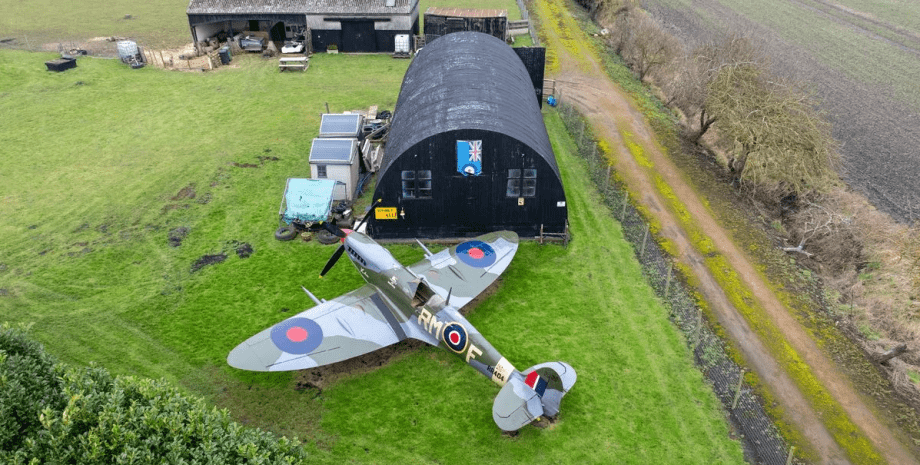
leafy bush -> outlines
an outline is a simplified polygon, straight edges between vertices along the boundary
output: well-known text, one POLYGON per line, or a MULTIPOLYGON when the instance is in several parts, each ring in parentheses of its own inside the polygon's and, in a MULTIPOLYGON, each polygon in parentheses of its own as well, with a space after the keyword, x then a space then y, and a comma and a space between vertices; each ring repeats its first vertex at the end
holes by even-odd
POLYGON ((66 399, 62 391, 61 368, 55 366, 54 360, 45 351, 41 344, 28 338, 24 330, 4 324, 0 328, 0 451, 16 450, 21 447, 24 438, 35 436, 41 427, 39 419, 42 410, 46 408, 60 411, 66 404, 66 399))
POLYGON ((0 395, 0 423, 5 441, 0 449, 0 462, 7 463, 240 463, 304 463, 307 457, 297 440, 279 439, 268 433, 244 427, 232 421, 227 411, 208 407, 202 400, 185 396, 164 381, 130 377, 114 377, 101 367, 75 368, 56 366, 40 345, 27 339, 23 332, 4 328, 0 345, 0 364, 3 368, 0 395), (23 378, 37 378, 26 387, 23 378))

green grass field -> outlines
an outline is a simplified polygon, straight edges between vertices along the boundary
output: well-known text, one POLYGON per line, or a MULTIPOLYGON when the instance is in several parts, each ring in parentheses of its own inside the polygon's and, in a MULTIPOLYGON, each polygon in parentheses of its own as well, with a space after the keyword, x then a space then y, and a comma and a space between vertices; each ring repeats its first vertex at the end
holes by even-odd
MULTIPOLYGON (((332 298, 364 282, 344 261, 320 281, 316 275, 334 249, 311 242, 278 242, 272 237, 285 178, 308 174, 307 153, 327 101, 334 112, 377 105, 392 110, 407 62, 383 56, 315 55, 307 74, 278 73, 274 62, 246 55, 234 58, 238 66, 207 73, 168 72, 149 68, 134 71, 114 60, 82 58, 77 68, 63 73, 45 72, 43 62, 56 55, 0 50, 0 215, 0 321, 34 324, 31 334, 63 361, 78 364, 98 363, 116 373, 165 378, 231 412, 244 423, 305 440, 320 462, 403 463, 459 462, 668 463, 741 463, 741 447, 732 440, 718 403, 691 360, 684 341, 647 284, 617 224, 598 203, 585 170, 554 111, 547 111, 546 119, 567 190, 574 241, 568 248, 524 242, 496 292, 467 317, 519 369, 549 360, 566 360, 578 370, 579 382, 564 401, 559 422, 546 429, 527 428, 515 439, 500 435, 491 418, 491 403, 499 389, 450 354, 435 348, 401 349, 389 364, 366 373, 347 376, 323 390, 296 390, 297 373, 259 374, 232 370, 224 362, 229 350, 250 335, 312 304, 298 286, 305 285, 321 298, 332 298), (192 266, 201 256, 226 253, 226 261, 192 272, 192 266), (189 230, 178 247, 168 245, 171 230, 189 230), (244 242, 255 251, 249 258, 240 258, 235 251, 244 242)), ((391 246, 394 256, 408 264, 423 257, 418 247, 391 246)), ((93 25, 74 26, 74 34, 89 37, 106 33, 83 34, 93 25)), ((146 16, 131 10, 138 22, 146 16)))
MULTIPOLYGON (((63 360, 79 364, 96 362, 117 373, 166 378, 227 408, 244 423, 304 438, 323 460, 373 462, 487 461, 498 456, 511 461, 650 463, 679 459, 685 463, 741 462, 740 446, 731 440, 718 403, 691 362, 683 340, 645 281, 616 223, 597 202, 580 160, 571 157, 572 145, 554 112, 546 117, 568 191, 574 242, 567 248, 524 243, 498 291, 468 317, 519 368, 560 358, 578 369, 580 381, 564 403, 560 422, 545 430, 528 428, 516 439, 502 437, 492 423, 490 407, 498 388, 445 352, 428 347, 404 352, 382 369, 346 378, 321 392, 295 390, 296 373, 258 374, 231 370, 224 362, 227 352, 246 337, 311 304, 298 288, 304 284, 320 297, 331 298, 362 283, 350 266, 338 266, 322 281, 315 276, 333 250, 314 243, 278 242, 272 237, 285 178, 307 173, 306 154, 325 101, 336 111, 375 104, 392 109, 406 62, 379 56, 316 56, 308 74, 278 74, 272 63, 256 58, 242 59, 242 67, 204 74, 130 69, 113 60, 80 59, 78 68, 59 74, 40 70, 47 54, 0 51, 0 110, 6 116, 0 123, 0 214, 5 218, 0 233, 0 320, 35 324, 31 333, 63 360), (227 261, 191 272, 198 257, 225 252, 227 261), (361 71, 374 70, 375 80, 352 86, 336 85, 361 71), (190 231, 179 247, 168 246, 169 231, 182 226, 190 231), (237 243, 250 243, 255 252, 245 260, 234 254, 237 243), (192 185, 195 198, 179 193, 192 185)), ((423 257, 418 248, 396 245, 393 253, 407 264, 423 257)))

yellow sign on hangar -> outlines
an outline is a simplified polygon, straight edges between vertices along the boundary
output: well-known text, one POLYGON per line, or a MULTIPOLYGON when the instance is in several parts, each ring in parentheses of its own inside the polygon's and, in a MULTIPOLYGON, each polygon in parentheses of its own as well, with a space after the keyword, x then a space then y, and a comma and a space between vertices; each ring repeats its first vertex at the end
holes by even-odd
POLYGON ((393 220, 397 219, 397 207, 377 207, 375 210, 375 219, 380 220, 393 220))

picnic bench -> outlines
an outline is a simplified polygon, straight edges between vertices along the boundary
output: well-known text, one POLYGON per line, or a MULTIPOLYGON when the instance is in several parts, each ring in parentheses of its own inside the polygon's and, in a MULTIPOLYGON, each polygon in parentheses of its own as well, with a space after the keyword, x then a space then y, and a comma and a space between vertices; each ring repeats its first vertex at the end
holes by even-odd
POLYGON ((283 72, 284 70, 289 69, 304 71, 309 67, 309 57, 303 56, 298 56, 296 57, 281 57, 279 60, 279 72, 283 72))

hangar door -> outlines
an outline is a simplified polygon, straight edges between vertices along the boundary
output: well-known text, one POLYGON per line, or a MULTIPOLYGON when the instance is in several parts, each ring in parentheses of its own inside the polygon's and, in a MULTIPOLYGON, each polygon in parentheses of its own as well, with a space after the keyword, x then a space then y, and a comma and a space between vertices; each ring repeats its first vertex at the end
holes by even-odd
POLYGON ((341 51, 346 52, 377 52, 377 47, 374 26, 374 21, 368 21, 361 20, 357 21, 341 21, 342 33, 342 46, 341 51))

